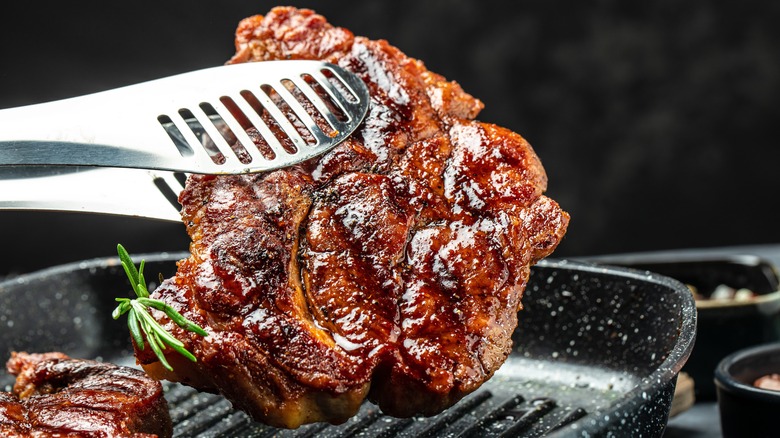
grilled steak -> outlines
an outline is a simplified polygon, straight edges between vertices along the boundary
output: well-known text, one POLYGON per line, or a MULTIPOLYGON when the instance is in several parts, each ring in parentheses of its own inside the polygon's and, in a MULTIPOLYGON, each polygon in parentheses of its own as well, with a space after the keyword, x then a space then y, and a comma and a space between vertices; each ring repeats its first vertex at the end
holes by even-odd
POLYGON ((358 37, 309 10, 276 8, 266 15, 247 18, 238 25, 234 63, 282 59, 323 59, 357 73, 370 88, 371 104, 366 120, 350 138, 325 156, 292 168, 261 175, 229 176, 191 176, 181 197, 184 222, 192 239, 191 257, 179 263, 178 272, 152 293, 210 332, 205 338, 180 330, 159 313, 155 316, 199 358, 194 365, 172 351, 166 355, 176 372, 165 371, 148 348, 135 354, 150 375, 189 384, 202 390, 220 392, 255 419, 276 426, 292 428, 313 421, 343 422, 355 413, 365 397, 378 404, 385 413, 398 416, 434 415, 474 390, 493 375, 509 354, 522 296, 532 264, 551 253, 563 237, 570 218, 555 202, 543 195, 548 179, 531 146, 518 133, 474 120, 483 103, 385 42, 358 37))
POLYGON ((61 353, 30 354, 24 353, 13 353, 7 364, 8 371, 17 377, 12 393, 0 392, 0 437, 92 437, 96 438, 119 437, 170 437, 172 433, 172 423, 160 383, 151 379, 140 370, 99 362, 72 359, 61 353))

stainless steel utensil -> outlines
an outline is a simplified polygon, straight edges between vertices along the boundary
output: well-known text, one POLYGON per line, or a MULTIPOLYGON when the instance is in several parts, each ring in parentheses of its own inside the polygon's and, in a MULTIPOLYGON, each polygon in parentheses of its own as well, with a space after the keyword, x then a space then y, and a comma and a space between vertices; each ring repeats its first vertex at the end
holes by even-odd
POLYGON ((35 211, 68 212, 115 215, 144 218, 181 223, 180 208, 177 198, 184 186, 186 176, 182 173, 125 168, 81 167, 0 167, 0 211, 35 211))
POLYGON ((368 89, 357 76, 337 66, 323 62, 295 60, 262 62, 215 67, 80 97, 0 111, 0 166, 99 166, 136 168, 194 173, 225 174, 261 172, 290 166, 328 151, 348 137, 362 121, 368 109, 368 89))

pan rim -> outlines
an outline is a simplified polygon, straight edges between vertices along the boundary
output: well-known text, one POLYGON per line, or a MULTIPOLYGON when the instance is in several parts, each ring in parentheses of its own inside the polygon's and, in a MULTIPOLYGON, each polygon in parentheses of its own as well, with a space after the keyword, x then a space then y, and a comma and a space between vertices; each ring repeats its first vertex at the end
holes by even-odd
POLYGON ((536 266, 550 268, 573 268, 579 271, 594 274, 614 275, 625 279, 653 284, 673 291, 680 297, 680 324, 677 330, 677 336, 674 346, 662 363, 657 366, 650 375, 639 379, 639 384, 610 406, 599 412, 592 412, 605 423, 601 424, 594 423, 584 424, 582 419, 550 435, 554 437, 567 436, 574 431, 601 430, 616 422, 621 415, 621 411, 626 411, 644 402, 652 400, 655 394, 660 391, 667 385, 672 384, 672 394, 678 374, 690 356, 695 343, 697 323, 697 309, 694 297, 689 288, 676 279, 649 271, 625 267, 578 260, 548 258, 537 263, 536 266))

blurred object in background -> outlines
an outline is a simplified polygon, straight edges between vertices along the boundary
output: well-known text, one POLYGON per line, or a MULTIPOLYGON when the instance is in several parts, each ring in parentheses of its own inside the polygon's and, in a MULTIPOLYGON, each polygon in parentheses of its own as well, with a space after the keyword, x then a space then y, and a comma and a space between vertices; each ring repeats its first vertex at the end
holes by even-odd
MULTIPOLYGON (((315 9, 335 25, 346 27, 356 34, 385 39, 484 101, 486 107, 479 119, 512 128, 528 139, 541 157, 550 178, 549 194, 572 214, 571 227, 555 257, 664 249, 780 242, 774 205, 779 186, 775 176, 780 154, 773 130, 780 120, 780 27, 775 25, 780 3, 753 0, 717 2, 692 1, 622 2, 614 0, 595 2, 502 2, 489 0, 385 1, 320 1, 281 2, 315 9)), ((277 3, 258 1, 191 2, 138 0, 131 2, 11 2, 0 18, 0 108, 64 98, 223 63, 233 54, 233 33, 240 18, 266 12, 277 3)), ((183 249, 181 235, 170 241, 155 239, 160 249, 183 249)), ((115 242, 91 256, 113 254, 115 242)), ((24 224, 16 224, 22 236, 30 235, 24 224)), ((1 238, 10 238, 6 224, 1 238)))

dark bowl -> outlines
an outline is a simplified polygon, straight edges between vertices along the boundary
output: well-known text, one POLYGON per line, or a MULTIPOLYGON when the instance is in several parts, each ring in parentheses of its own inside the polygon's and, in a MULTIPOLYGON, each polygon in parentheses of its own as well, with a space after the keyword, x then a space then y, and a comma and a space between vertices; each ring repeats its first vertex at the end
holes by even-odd
POLYGON ((773 437, 780 436, 780 424, 777 419, 780 412, 780 391, 767 390, 756 387, 752 384, 759 378, 772 373, 780 373, 780 343, 773 343, 738 351, 728 356, 721 361, 715 371, 715 381, 721 420, 721 426, 724 437, 773 437))

